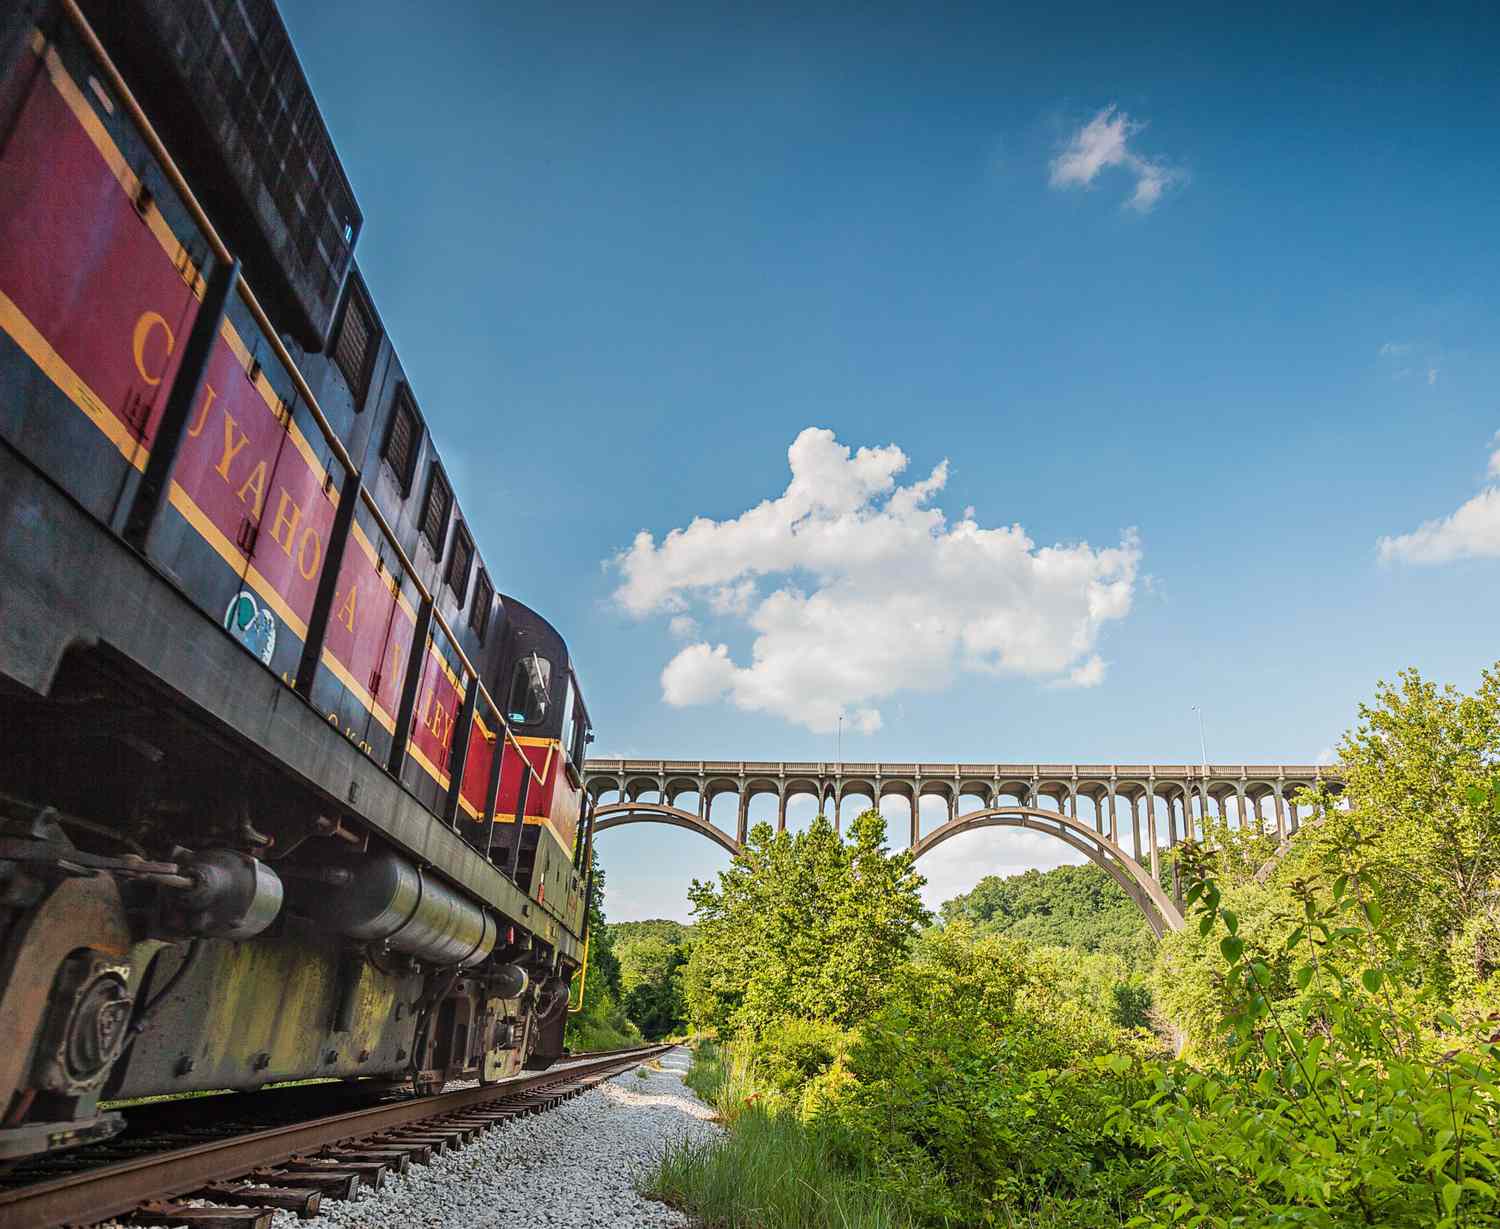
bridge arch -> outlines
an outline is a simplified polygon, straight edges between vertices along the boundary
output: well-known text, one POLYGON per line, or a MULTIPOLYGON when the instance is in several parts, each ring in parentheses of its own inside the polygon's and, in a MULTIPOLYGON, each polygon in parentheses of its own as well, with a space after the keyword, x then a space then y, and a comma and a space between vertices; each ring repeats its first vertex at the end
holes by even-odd
POLYGON ((593 832, 597 833, 617 827, 639 823, 654 823, 667 824, 698 833, 713 841, 732 855, 743 852, 740 843, 724 831, 707 822, 697 814, 659 803, 626 802, 599 806, 594 812, 593 832))
POLYGON ((1040 832, 1053 837, 1076 849, 1109 874, 1138 907, 1158 939, 1168 930, 1182 930, 1185 924, 1182 914, 1150 874, 1108 837, 1060 811, 1029 807, 1006 806, 962 815, 947 822, 924 837, 912 847, 913 859, 919 859, 943 842, 959 835, 985 827, 1016 827, 1040 832))

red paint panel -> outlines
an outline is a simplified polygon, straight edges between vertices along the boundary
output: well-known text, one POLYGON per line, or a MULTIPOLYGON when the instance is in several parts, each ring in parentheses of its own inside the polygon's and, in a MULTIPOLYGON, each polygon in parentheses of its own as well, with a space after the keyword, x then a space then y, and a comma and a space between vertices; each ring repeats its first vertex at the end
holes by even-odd
MULTIPOLYGON (((567 779, 560 746, 523 745, 526 757, 541 777, 540 783, 533 777, 528 791, 526 809, 527 818, 546 819, 561 839, 565 852, 571 853, 579 819, 581 795, 567 779)), ((505 748, 500 790, 496 808, 497 822, 513 820, 516 810, 522 773, 520 757, 514 746, 508 743, 505 748)))
MULTIPOLYGON (((304 639, 336 510, 332 494, 290 437, 279 401, 273 410, 222 333, 213 347, 202 393, 177 460, 173 477, 220 535, 222 544, 234 544, 231 562, 238 562, 242 576, 251 565, 279 596, 303 626, 296 633, 304 639)), ((256 343, 257 339, 246 339, 253 352, 256 343)))
POLYGON ((460 798, 474 816, 483 817, 487 798, 490 774, 498 748, 500 733, 493 712, 483 712, 489 707, 481 702, 479 715, 483 720, 476 719, 471 729, 460 798))
POLYGON ((415 630, 414 616, 398 598, 399 575, 375 565, 356 535, 346 547, 335 592, 335 598, 325 641, 325 659, 331 658, 365 695, 355 695, 367 709, 366 696, 372 697, 382 711, 381 724, 393 729, 415 630))
POLYGON ((196 298, 106 162, 102 154, 43 67, 35 81, 5 153, 4 173, 0 175, 0 289, 131 435, 149 446, 197 307, 196 298))
MULTIPOLYGON (((540 783, 534 776, 531 780, 527 794, 526 815, 540 818, 547 816, 552 784, 551 772, 548 766, 548 747, 523 745, 526 759, 539 775, 545 772, 540 783)), ((523 771, 519 754, 513 744, 506 742, 499 794, 496 810, 502 821, 514 818, 516 810, 523 771)))
POLYGON ((440 655, 439 648, 434 637, 429 642, 418 691, 409 744, 417 764, 445 790, 448 785, 448 771, 455 726, 464 698, 466 688, 454 684, 440 655))

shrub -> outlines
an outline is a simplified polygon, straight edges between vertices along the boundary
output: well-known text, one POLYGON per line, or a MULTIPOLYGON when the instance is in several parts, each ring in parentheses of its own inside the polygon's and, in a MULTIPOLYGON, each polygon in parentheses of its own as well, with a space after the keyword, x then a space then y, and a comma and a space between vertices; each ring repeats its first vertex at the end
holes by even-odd
POLYGON ((1360 860, 1368 844, 1353 834, 1328 855, 1321 876, 1293 884, 1301 909, 1300 924, 1269 951, 1251 945, 1211 873, 1212 860, 1190 846, 1185 860, 1199 935, 1214 939, 1224 961, 1228 1060, 1211 1074, 1177 1063, 1156 1072, 1154 1093, 1134 1107, 1163 1160, 1166 1180, 1132 1225, 1296 1224, 1328 1228, 1369 1225, 1449 1228, 1500 1223, 1500 1075, 1500 1031, 1465 1037, 1456 1018, 1433 1003, 1434 981, 1415 978, 1399 937, 1381 929, 1380 874, 1360 860), (1297 997, 1286 996, 1277 985, 1279 967, 1288 967, 1297 997))

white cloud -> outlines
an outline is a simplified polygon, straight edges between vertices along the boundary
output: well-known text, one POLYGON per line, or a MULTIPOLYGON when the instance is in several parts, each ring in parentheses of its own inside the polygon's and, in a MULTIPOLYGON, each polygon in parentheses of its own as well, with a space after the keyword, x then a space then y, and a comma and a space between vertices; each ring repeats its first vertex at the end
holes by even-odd
POLYGON ((1427 369, 1427 382, 1429 386, 1435 385, 1437 381, 1439 373, 1439 368, 1432 367, 1427 369))
POLYGON ((1084 688, 1096 687, 1104 681, 1107 666, 1099 654, 1095 653, 1068 673, 1065 685, 1084 688))
POLYGON ((1334 747, 1330 746, 1322 749, 1317 755, 1315 759, 1315 764, 1324 766, 1334 764, 1337 759, 1337 752, 1334 747))
POLYGON ((1186 175, 1159 160, 1145 157, 1129 148, 1129 140, 1146 126, 1111 104, 1101 110, 1075 133, 1067 145, 1050 163, 1050 183, 1054 188, 1089 187, 1101 172, 1112 167, 1121 167, 1135 178, 1135 189, 1125 206, 1142 213, 1151 211, 1168 187, 1184 181, 1186 175))
POLYGON ((705 703, 719 698, 734 685, 737 668, 729 658, 727 645, 721 644, 712 649, 707 643, 700 642, 684 648, 668 664, 661 674, 663 697, 669 704, 679 707, 705 703))
POLYGON ((1386 357, 1399 356, 1408 353, 1414 347, 1409 343, 1385 342, 1379 347, 1379 354, 1386 357))
MULTIPOLYGON (((1437 564, 1464 558, 1500 558, 1500 486, 1491 485, 1466 502, 1449 516, 1428 521, 1406 534, 1378 539, 1377 550, 1382 562, 1400 562, 1422 564, 1437 564)), ((1500 478, 1500 449, 1495 449, 1488 458, 1487 476, 1490 480, 1500 478)), ((1491 441, 1491 448, 1500 443, 1500 432, 1491 441)))
POLYGON ((672 636, 679 639, 690 639, 699 634, 699 623, 689 615, 680 614, 672 617, 669 623, 669 630, 672 636))
POLYGON ((1085 543, 1037 547, 1019 524, 985 529, 970 515, 952 523, 930 502, 948 481, 945 461, 919 481, 897 484, 909 460, 896 445, 850 450, 825 429, 804 429, 788 450, 791 480, 783 493, 725 521, 700 517, 658 542, 645 531, 615 561, 622 579, 614 598, 633 617, 683 613, 696 606, 742 626, 754 638, 747 661, 732 658, 728 644, 700 641, 682 648, 660 675, 664 700, 679 707, 726 698, 741 710, 775 714, 819 732, 833 731, 841 712, 850 729, 869 733, 881 727, 880 701, 902 691, 940 691, 960 672, 992 673, 1094 687, 1106 672, 1096 647, 1103 625, 1129 614, 1141 549, 1132 531, 1116 547, 1095 549, 1085 543))

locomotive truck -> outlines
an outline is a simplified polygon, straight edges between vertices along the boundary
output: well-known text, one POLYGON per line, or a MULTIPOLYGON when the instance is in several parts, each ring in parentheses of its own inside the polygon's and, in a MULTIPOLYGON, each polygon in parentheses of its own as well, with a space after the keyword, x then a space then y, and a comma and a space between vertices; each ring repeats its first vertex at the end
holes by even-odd
POLYGON ((353 254, 363 218, 272 0, 13 0, 0 15, 0 1038, 0 1163, 108 1137, 122 1126, 110 1100, 319 1078, 428 1090, 455 1076, 491 1081, 561 1055, 571 980, 584 960, 591 860, 580 773, 591 725, 565 641, 543 617, 499 591, 353 254))

